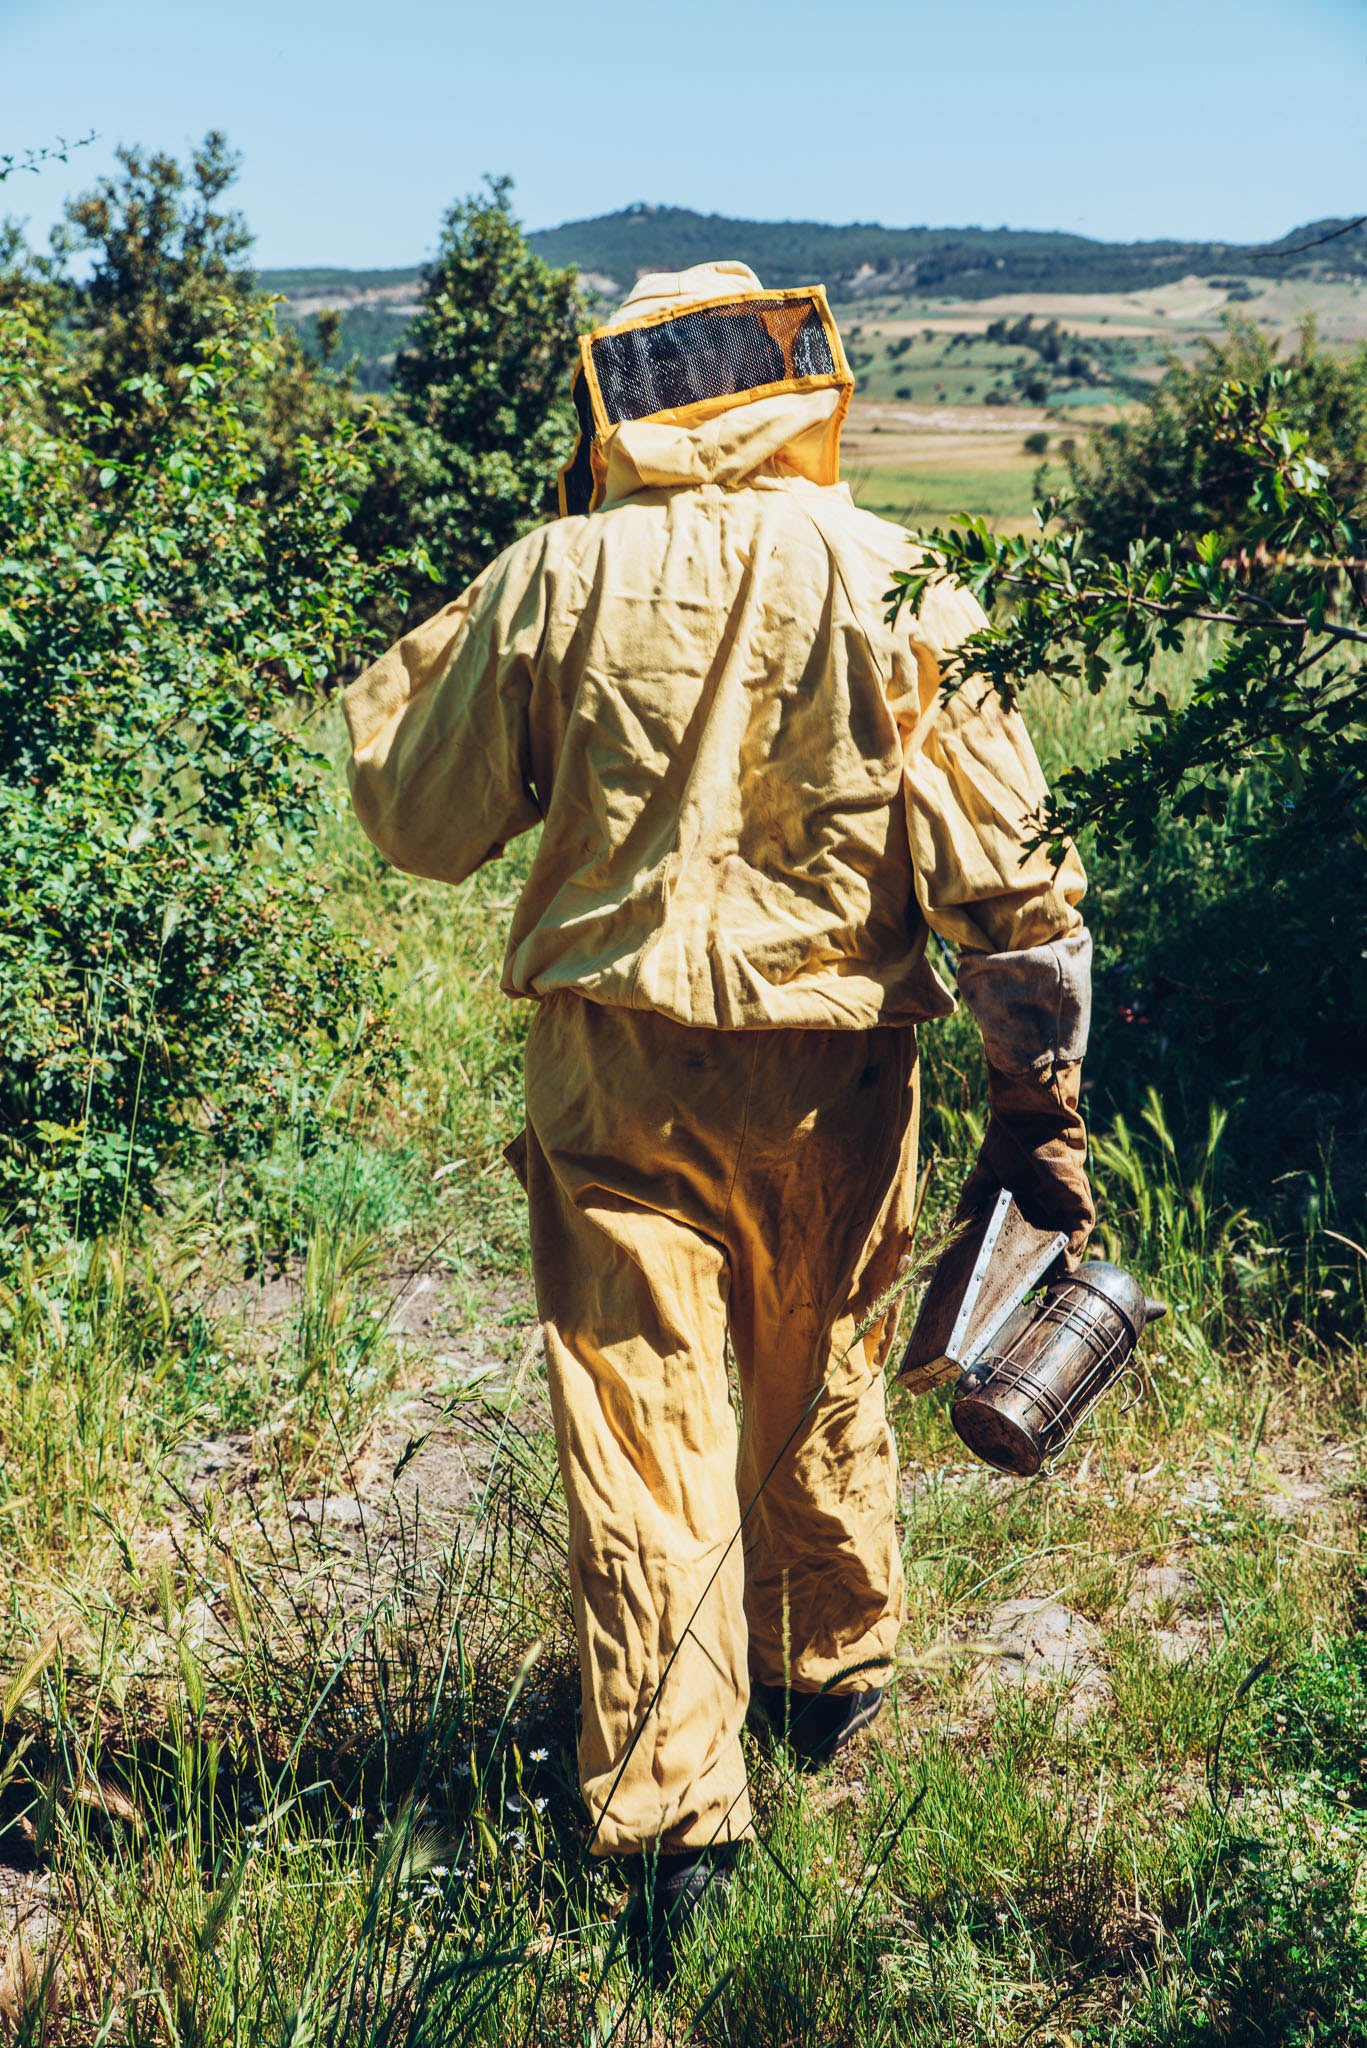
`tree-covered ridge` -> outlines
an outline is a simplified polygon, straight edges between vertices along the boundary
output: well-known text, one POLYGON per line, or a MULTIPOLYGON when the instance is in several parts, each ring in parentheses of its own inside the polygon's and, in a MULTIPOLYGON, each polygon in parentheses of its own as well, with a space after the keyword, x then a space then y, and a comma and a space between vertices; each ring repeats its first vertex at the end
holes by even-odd
POLYGON ((396 268, 356 269, 323 266, 267 269, 258 273, 258 284, 267 292, 281 294, 291 299, 345 291, 357 295, 404 290, 415 293, 422 274, 421 266, 415 264, 396 268))
MULTIPOLYGON (((972 227, 888 227, 875 223, 763 222, 702 213, 679 207, 634 205, 609 214, 534 232, 527 239, 540 258, 555 266, 572 264, 625 286, 644 268, 676 269, 725 256, 748 262, 770 285, 780 287, 822 277, 837 291, 877 289, 881 284, 960 297, 984 297, 1006 292, 1097 292, 1150 289, 1186 276, 1241 272, 1269 279, 1367 276, 1367 226, 1329 219, 1292 230, 1275 242, 1255 246, 1167 239, 1115 244, 1067 233, 972 227)), ((369 291, 415 284, 419 272, 411 267, 389 270, 296 269, 262 272, 262 285, 291 297, 323 291, 369 291)))
MULTIPOLYGON (((628 282, 641 267, 677 268, 725 254, 749 263, 774 286, 808 281, 814 272, 846 286, 856 283, 861 271, 895 275, 900 286, 982 297, 1006 291, 1103 291, 1150 288, 1186 275, 1239 268, 1256 257, 1252 246, 1170 240, 1114 244, 1067 233, 969 227, 887 227, 875 223, 757 222, 703 214, 681 208, 635 206, 592 220, 571 223, 530 236, 531 243, 548 262, 569 263, 628 282)), ((1344 222, 1326 222, 1291 233, 1261 251, 1300 250, 1257 265, 1271 276, 1367 274, 1367 231, 1361 227, 1332 241, 1319 240, 1344 222)))

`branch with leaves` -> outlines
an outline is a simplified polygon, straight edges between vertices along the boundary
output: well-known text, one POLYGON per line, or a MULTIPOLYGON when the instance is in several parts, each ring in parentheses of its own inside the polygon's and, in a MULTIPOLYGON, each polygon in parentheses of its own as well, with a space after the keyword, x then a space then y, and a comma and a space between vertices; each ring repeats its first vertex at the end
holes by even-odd
POLYGON ((1269 794, 1261 813, 1268 830, 1367 829, 1367 584, 1367 531, 1360 510, 1335 498, 1326 466, 1279 404, 1283 373, 1274 370, 1253 384, 1229 379, 1208 393, 1198 425, 1213 447, 1240 454, 1253 481, 1238 527, 1133 543, 1124 558, 1109 557, 1070 522, 1068 497, 1050 498, 1036 510, 1042 531, 1033 536, 996 536, 977 518, 924 541, 916 566, 896 576, 889 616, 918 608, 928 583, 946 572, 975 592, 993 621, 947 659, 945 685, 952 691, 970 674, 985 676, 1008 702, 1024 680, 1037 676, 1097 694, 1119 675, 1143 724, 1135 741, 1093 769, 1070 768, 1057 781, 1041 836, 1058 841, 1092 825, 1102 839, 1150 845, 1163 812, 1186 818, 1222 814, 1235 780, 1257 770, 1269 794), (1184 701, 1175 704, 1154 679, 1158 657, 1192 644, 1198 653, 1198 672, 1184 701))
POLYGON ((97 138, 94 130, 70 142, 60 136, 52 145, 29 149, 19 154, 0 152, 0 184, 19 173, 39 173, 46 164, 57 162, 66 163, 74 150, 90 146, 97 138))

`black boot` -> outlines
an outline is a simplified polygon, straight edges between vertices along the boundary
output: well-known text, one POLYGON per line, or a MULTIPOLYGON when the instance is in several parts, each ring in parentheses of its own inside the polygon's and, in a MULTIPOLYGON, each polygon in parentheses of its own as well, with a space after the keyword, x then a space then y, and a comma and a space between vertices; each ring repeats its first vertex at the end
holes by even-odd
POLYGON ((625 1944, 634 1961, 659 1987, 667 1983, 673 1974, 677 1949, 697 1914, 723 1909, 729 1893, 734 1852, 729 1844, 714 1848, 657 1854, 649 1851, 637 1859, 629 1900, 624 1911, 625 1944))
POLYGON ((851 1693, 807 1693, 781 1686, 757 1685, 752 1688, 752 1703, 776 1738, 785 1742, 802 1770, 816 1771, 847 1745, 853 1736, 876 1718, 884 1702, 883 1688, 851 1693))

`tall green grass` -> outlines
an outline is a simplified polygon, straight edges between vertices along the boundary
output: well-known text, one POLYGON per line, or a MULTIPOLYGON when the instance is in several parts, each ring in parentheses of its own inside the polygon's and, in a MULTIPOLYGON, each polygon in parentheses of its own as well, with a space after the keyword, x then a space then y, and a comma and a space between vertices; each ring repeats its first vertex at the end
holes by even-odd
POLYGON ((1 1838, 54 1887, 62 1931, 46 1946, 12 1944, 0 2005, 12 2040, 164 2044, 665 2041, 884 2043, 1034 2039, 1052 2024, 1158 2048, 1187 1998, 1239 2000, 1274 1973, 1343 2002, 1367 1965, 1353 1913, 1363 1845, 1333 1791, 1305 1785, 1302 1759, 1260 1754, 1241 1731, 1310 1644, 1351 1637, 1357 1542, 1351 1496, 1308 1543, 1277 1513, 1265 1448, 1274 1434, 1350 1426, 1337 1389, 1280 1350, 1275 1317, 1256 1345, 1239 1230, 1208 1196, 1219 1161, 1218 1125, 1189 1173, 1156 1107, 1146 1127, 1104 1139, 1098 1169, 1112 1189, 1114 1250, 1172 1289, 1175 1316, 1150 1355, 1154 1398, 1130 1415, 1104 1407, 1080 1448, 1089 1476, 1007 1488, 969 1474, 940 1400, 897 1407, 910 1478, 905 1535, 912 1602, 905 1670, 889 1726, 820 1792, 759 1743, 751 1751, 761 1840, 729 1917, 688 1952, 673 1992, 657 1996, 632 1971, 610 1919, 621 1879, 586 1856, 573 1761, 576 1692, 553 1457, 535 1402, 466 1409, 462 1424, 488 1455, 484 1481, 457 1534, 434 1543, 395 1475, 382 1526, 348 1549, 287 1517, 285 1503, 320 1474, 338 1474, 391 1381, 361 1242, 319 1214, 294 1307, 262 1359, 206 1375, 227 1354, 203 1311, 186 1312, 187 1269, 94 1247, 71 1272, 32 1268, 8 1289, 0 1445, 14 1545, 0 1720, 1 1838), (1077 1726, 1057 1689, 991 1701, 991 1666, 973 1649, 983 1612, 1026 1591, 1062 1599, 1101 1631, 1114 1707, 1077 1726), (1208 1642, 1176 1663, 1159 1656, 1124 1604, 1136 1572, 1175 1553, 1185 1558, 1208 1642), (235 1427, 250 1412, 259 1464, 248 1498, 177 1496, 176 1444, 235 1427), (1309 1856, 1328 1903, 1314 1969, 1291 1955, 1292 1874, 1309 1856), (1254 1954, 1238 1927, 1258 1910, 1269 1931, 1254 1954), (1211 1281, 1225 1288, 1224 1324, 1210 1323, 1211 1281))

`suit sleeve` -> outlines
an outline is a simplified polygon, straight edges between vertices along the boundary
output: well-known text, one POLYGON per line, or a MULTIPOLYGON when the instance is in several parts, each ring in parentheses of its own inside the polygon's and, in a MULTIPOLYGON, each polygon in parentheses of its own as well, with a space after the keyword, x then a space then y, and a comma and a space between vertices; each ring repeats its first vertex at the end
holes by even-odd
POLYGON ((392 864, 415 875, 459 883, 542 817, 532 775, 528 710, 545 621, 545 586, 536 534, 505 552, 463 595, 399 640, 348 688, 343 701, 352 747, 349 773, 353 807, 366 834, 392 864))
POLYGON ((940 664, 947 653, 986 622, 973 596, 947 582, 928 589, 917 623, 929 651, 922 655, 921 716, 906 745, 908 817, 920 906, 931 927, 959 950, 958 987, 983 1032, 991 1112, 977 1164, 961 1197, 959 1214, 970 1214, 1001 1187, 1009 1187, 1029 1222, 1067 1234, 1067 1260, 1076 1264, 1096 1219, 1086 1172, 1086 1131, 1080 1111, 1080 1063, 1086 1051, 1091 1002, 1091 945, 1078 906, 1086 886, 1081 861, 1071 845, 1057 869, 1045 847, 1030 852, 1048 790, 1023 721, 983 677, 969 675, 946 702, 940 696, 940 664))

